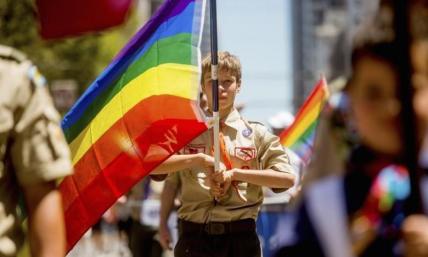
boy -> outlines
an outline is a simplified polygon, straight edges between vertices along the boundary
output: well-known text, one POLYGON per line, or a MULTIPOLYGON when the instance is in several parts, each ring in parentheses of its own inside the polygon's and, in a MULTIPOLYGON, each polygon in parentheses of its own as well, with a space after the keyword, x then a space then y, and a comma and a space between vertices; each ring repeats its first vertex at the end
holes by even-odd
MULTIPOLYGON (((173 156, 154 171, 162 174, 161 170, 180 171, 169 175, 166 183, 180 185, 182 206, 178 210, 179 239, 174 251, 176 256, 261 256, 260 244, 255 229, 255 222, 261 204, 263 200, 262 186, 269 187, 276 191, 283 191, 293 186, 295 172, 291 166, 287 155, 282 148, 277 137, 268 132, 266 128, 258 123, 250 122, 244 119, 234 107, 235 96, 241 90, 241 66, 238 58, 227 52, 220 52, 218 57, 219 61, 219 111, 221 122, 221 131, 224 147, 222 153, 222 162, 228 164, 229 169, 216 173, 211 172, 213 160, 210 155, 213 143, 211 130, 204 133, 182 149, 181 154, 173 156)), ((209 56, 202 61, 202 90, 206 94, 208 102, 208 112, 212 111, 211 61, 209 56)))

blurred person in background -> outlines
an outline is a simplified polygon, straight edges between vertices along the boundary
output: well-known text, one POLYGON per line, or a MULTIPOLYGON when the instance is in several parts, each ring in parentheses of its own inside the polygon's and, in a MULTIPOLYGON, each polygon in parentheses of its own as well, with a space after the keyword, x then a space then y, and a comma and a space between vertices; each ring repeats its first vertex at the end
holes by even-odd
POLYGON ((269 118, 267 122, 271 129, 273 133, 274 134, 278 136, 286 129, 293 124, 294 120, 294 115, 289 112, 285 111, 281 111, 270 117, 269 118))
POLYGON ((28 221, 28 237, 32 256, 48 256, 57 257, 64 256, 66 243, 62 201, 61 196, 56 186, 56 181, 72 173, 69 150, 59 125, 60 117, 55 109, 47 88, 45 79, 39 74, 37 69, 23 54, 12 48, 0 45, 0 192, 0 256, 16 256, 20 250, 25 237, 22 226, 27 213, 28 221), (19 204, 21 200, 25 200, 23 204, 19 204))
MULTIPOLYGON (((414 203, 409 203, 410 182, 407 170, 400 165, 403 143, 400 134, 401 126, 399 118, 400 110, 400 102, 398 96, 398 63, 394 42, 394 31, 392 21, 392 10, 386 0, 380 9, 375 21, 366 25, 355 38, 352 54, 352 75, 345 90, 349 104, 345 110, 329 110, 324 113, 320 122, 313 160, 309 167, 308 176, 304 182, 303 198, 298 213, 298 222, 296 226, 296 240, 292 246, 287 246, 278 252, 277 256, 418 256, 428 256, 428 218, 424 215, 413 215, 406 207, 414 203)), ((418 140, 422 141, 427 128, 424 120, 427 110, 423 110, 426 103, 424 99, 428 69, 428 55, 427 12, 421 12, 426 6, 415 5, 412 9, 411 35, 413 40, 411 46, 411 62, 413 66, 413 85, 416 89, 414 97, 414 101, 419 129, 418 140)))
POLYGON ((117 202, 106 211, 101 218, 84 237, 72 250, 68 255, 69 257, 92 256, 103 256, 126 257, 130 256, 139 257, 159 257, 163 256, 163 251, 156 236, 158 229, 158 224, 156 221, 158 217, 160 196, 164 182, 157 182, 158 177, 151 175, 138 182, 129 192, 118 199, 117 202))
POLYGON ((142 215, 143 210, 144 211, 148 212, 147 208, 149 208, 145 202, 151 199, 160 200, 159 191, 154 189, 153 181, 151 175, 134 186, 128 194, 127 204, 121 208, 130 208, 130 217, 125 222, 121 222, 123 229, 127 232, 129 243, 129 247, 134 257, 161 257, 163 252, 158 240, 154 237, 158 233, 158 229, 155 224, 149 224, 149 221, 145 221, 144 217, 150 218, 150 217, 142 215))
POLYGON ((159 241, 161 245, 164 250, 173 250, 173 239, 169 225, 169 218, 172 212, 175 208, 179 206, 179 201, 177 198, 180 190, 179 185, 168 180, 166 180, 162 191, 160 200, 161 202, 159 217, 159 241))

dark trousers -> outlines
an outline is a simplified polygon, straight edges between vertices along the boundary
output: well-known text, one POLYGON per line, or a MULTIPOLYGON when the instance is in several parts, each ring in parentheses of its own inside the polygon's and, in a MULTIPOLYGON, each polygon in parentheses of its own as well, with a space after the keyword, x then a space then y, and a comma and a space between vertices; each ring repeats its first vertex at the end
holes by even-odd
POLYGON ((121 228, 126 231, 128 237, 129 243, 129 247, 133 257, 161 257, 163 252, 162 248, 157 240, 153 239, 157 231, 151 227, 143 225, 141 225, 139 221, 136 221, 132 219, 129 219, 125 222, 121 223, 121 228))
POLYGON ((179 221, 179 238, 174 250, 174 256, 179 257, 261 257, 261 252, 260 243, 255 228, 255 224, 254 220, 245 220, 245 222, 235 222, 236 226, 230 223, 216 223, 214 227, 209 224, 201 224, 179 221))

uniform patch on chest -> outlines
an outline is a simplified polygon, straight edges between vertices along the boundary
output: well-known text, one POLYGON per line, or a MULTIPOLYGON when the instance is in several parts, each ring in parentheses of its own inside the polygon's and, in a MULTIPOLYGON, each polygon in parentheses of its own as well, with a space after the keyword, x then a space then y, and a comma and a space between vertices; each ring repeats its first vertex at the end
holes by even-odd
POLYGON ((242 129, 242 134, 243 136, 248 138, 249 137, 251 136, 252 132, 252 130, 248 128, 247 128, 243 130, 242 129))
POLYGON ((205 145, 201 144, 196 144, 198 145, 189 145, 185 146, 184 150, 184 154, 190 154, 205 153, 205 145))
POLYGON ((254 159, 256 156, 256 148, 254 147, 235 147, 234 156, 242 160, 247 161, 254 159))

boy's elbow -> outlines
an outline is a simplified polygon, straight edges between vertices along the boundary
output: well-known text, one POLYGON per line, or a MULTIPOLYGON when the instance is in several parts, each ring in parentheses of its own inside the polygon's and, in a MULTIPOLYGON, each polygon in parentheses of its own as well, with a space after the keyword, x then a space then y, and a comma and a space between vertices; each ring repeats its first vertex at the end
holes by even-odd
POLYGON ((282 187, 288 189, 294 186, 295 184, 296 177, 295 174, 289 173, 285 173, 286 175, 283 181, 284 187, 282 187))
POLYGON ((294 186, 296 179, 295 173, 291 171, 287 170, 280 172, 281 176, 281 180, 280 178, 281 184, 281 188, 286 189, 288 189, 294 186))
POLYGON ((294 186, 296 176, 293 174, 284 172, 282 175, 282 177, 278 182, 280 181, 279 185, 277 187, 273 188, 272 187, 272 191, 276 193, 280 193, 285 191, 289 189, 294 186))

